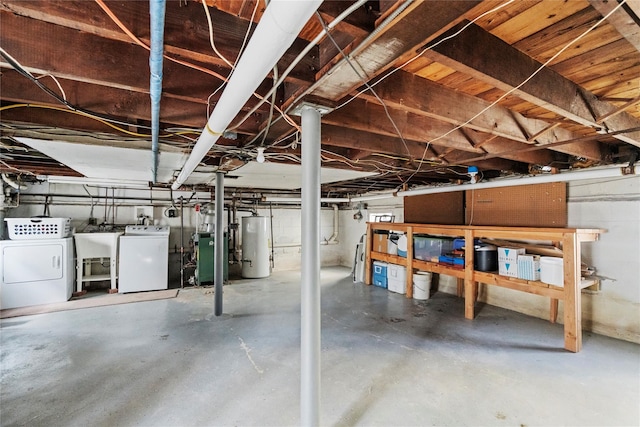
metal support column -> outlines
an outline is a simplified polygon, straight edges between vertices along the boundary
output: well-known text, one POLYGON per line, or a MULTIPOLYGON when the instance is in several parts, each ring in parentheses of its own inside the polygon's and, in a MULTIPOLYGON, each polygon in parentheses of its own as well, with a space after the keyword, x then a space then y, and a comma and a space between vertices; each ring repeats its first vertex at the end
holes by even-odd
POLYGON ((224 204, 224 173, 217 171, 215 185, 215 236, 214 259, 214 284, 215 316, 221 316, 223 309, 223 291, 224 269, 224 230, 223 226, 224 204))
POLYGON ((319 418, 320 397, 320 322, 321 318, 320 305, 320 156, 321 139, 320 114, 315 108, 307 107, 301 111, 302 127, 302 234, 301 339, 301 426, 317 426, 321 423, 319 418))

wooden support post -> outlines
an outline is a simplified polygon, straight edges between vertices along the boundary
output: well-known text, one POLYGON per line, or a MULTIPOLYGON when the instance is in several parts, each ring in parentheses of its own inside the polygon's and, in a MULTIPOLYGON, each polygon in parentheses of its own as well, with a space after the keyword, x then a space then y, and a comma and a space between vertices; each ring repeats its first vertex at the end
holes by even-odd
POLYGON ((365 271, 364 282, 367 286, 372 284, 372 262, 371 255, 373 243, 373 232, 370 224, 368 224, 367 229, 365 245, 365 271))
POLYGON ((477 283, 473 280, 474 270, 474 234, 472 229, 465 229, 465 275, 464 284, 465 306, 465 318, 470 319, 474 319, 474 309, 477 292, 477 283))
POLYGON ((413 298, 413 260, 414 256, 413 251, 413 227, 409 226, 406 230, 407 242, 407 252, 406 275, 406 297, 410 299, 413 298))
POLYGON ((574 352, 580 352, 582 345, 581 314, 581 292, 579 284, 581 272, 581 262, 580 243, 576 234, 572 233, 565 233, 563 240, 564 278, 564 333, 565 349, 574 352))
POLYGON ((558 304, 559 300, 551 297, 550 302, 550 323, 556 323, 557 319, 558 309, 558 304))

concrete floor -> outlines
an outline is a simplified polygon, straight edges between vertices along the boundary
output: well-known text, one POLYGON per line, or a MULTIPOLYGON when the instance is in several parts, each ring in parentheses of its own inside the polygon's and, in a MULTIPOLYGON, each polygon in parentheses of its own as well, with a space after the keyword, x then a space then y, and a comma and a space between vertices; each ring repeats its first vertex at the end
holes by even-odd
MULTIPOLYGON (((174 299, 77 310, 1 320, 1 425, 92 426, 152 425, 157 426, 278 426, 299 424, 300 321, 299 304, 299 273, 283 272, 261 281, 242 280, 225 286, 224 316, 214 317, 212 288, 185 289, 174 299)), ((464 320, 463 300, 438 292, 429 301, 413 301, 382 289, 352 283, 347 268, 329 268, 322 272, 322 425, 425 426, 429 425, 512 426, 519 425, 632 426, 640 425, 640 345, 584 333, 584 350, 576 355, 563 350, 562 326, 492 306, 482 306, 475 321, 464 320)))

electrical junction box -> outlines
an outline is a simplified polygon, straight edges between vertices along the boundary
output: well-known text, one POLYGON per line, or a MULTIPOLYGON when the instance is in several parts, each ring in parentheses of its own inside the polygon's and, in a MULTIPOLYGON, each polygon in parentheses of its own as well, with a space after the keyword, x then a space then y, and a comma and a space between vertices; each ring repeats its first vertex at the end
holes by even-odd
POLYGON ((145 219, 147 224, 153 224, 154 215, 153 206, 136 206, 134 210, 135 216, 134 220, 136 221, 136 224, 142 224, 145 219))

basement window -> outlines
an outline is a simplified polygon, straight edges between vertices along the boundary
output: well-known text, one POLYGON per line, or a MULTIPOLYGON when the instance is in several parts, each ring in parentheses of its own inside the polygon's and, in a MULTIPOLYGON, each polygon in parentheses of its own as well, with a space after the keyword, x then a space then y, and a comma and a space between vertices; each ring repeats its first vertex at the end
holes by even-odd
POLYGON ((391 223, 395 221, 395 217, 396 216, 391 213, 370 213, 369 216, 369 222, 386 222, 391 223))

